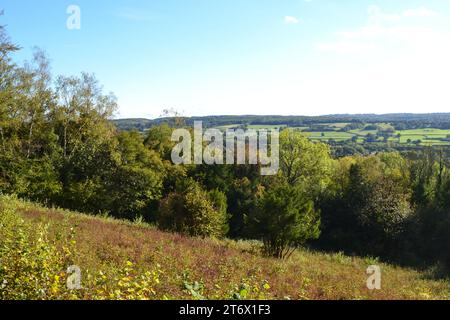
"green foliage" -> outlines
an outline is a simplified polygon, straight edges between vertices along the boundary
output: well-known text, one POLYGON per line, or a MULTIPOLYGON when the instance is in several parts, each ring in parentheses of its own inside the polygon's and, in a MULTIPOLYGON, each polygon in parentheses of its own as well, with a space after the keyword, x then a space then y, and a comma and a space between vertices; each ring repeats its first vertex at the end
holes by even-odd
POLYGON ((208 196, 213 205, 214 208, 220 216, 222 221, 219 222, 223 229, 222 230, 222 234, 224 235, 228 234, 229 230, 229 226, 228 221, 230 217, 228 211, 227 196, 222 192, 217 189, 215 189, 208 192, 208 196))
POLYGON ((196 281, 192 283, 187 282, 189 281, 184 281, 183 283, 183 287, 194 299, 199 300, 205 300, 205 298, 202 294, 202 292, 204 288, 204 284, 196 281))
POLYGON ((91 279, 92 283, 92 288, 89 289, 89 298, 95 300, 148 300, 167 299, 167 296, 158 295, 156 288, 160 283, 160 277, 163 272, 158 265, 153 271, 138 272, 132 262, 127 261, 123 266, 117 269, 109 276, 105 273, 100 271, 91 279))
POLYGON ((72 264, 73 245, 72 234, 59 240, 58 244, 49 238, 48 225, 41 224, 36 228, 19 217, 14 206, 16 201, 10 198, 8 202, 2 201, 1 205, 0 222, 0 300, 43 300, 68 298, 72 297, 66 286, 64 270, 72 264))
POLYGON ((227 215, 223 195, 216 191, 210 194, 204 191, 199 184, 191 180, 180 184, 177 192, 169 194, 166 198, 161 201, 158 220, 159 226, 165 229, 183 233, 193 236, 205 237, 209 236, 216 237, 221 237, 225 235, 227 230, 227 215))
POLYGON ((266 294, 271 288, 269 284, 266 280, 260 281, 253 276, 242 279, 240 284, 234 287, 234 288, 230 293, 229 299, 236 300, 252 300, 250 299, 259 300, 264 300, 267 298, 266 294))
POLYGON ((86 298, 100 300, 135 300, 160 299, 166 297, 158 295, 155 288, 160 282, 160 276, 162 272, 158 265, 153 271, 137 272, 132 263, 128 261, 122 266, 112 271, 105 272, 99 271, 93 275, 88 271, 82 278, 82 289, 70 290, 67 285, 69 275, 65 269, 74 264, 76 245, 74 232, 56 237, 51 237, 50 224, 40 224, 36 227, 22 219, 18 213, 19 202, 11 197, 1 201, 0 228, 0 300, 32 300, 75 299, 86 298))
POLYGON ((131 218, 140 215, 148 217, 150 208, 162 195, 163 179, 166 169, 158 153, 145 147, 144 140, 139 133, 133 132, 118 133, 110 120, 117 107, 116 98, 111 94, 103 94, 103 89, 93 75, 83 73, 79 76, 59 76, 52 82, 49 62, 44 53, 36 50, 32 61, 23 67, 13 65, 7 54, 17 49, 11 45, 2 28, 0 37, 2 50, 0 67, 3 71, 0 76, 1 93, 0 100, 0 192, 12 194, 50 204, 92 213, 106 212, 114 216, 131 218))
POLYGON ((283 177, 289 185, 295 184, 299 183, 308 187, 307 191, 315 198, 328 185, 331 172, 331 165, 330 151, 327 145, 320 143, 313 143, 300 133, 290 130, 284 130, 280 135, 280 169, 283 177))
POLYGON ((413 193, 410 181, 411 164, 397 153, 384 153, 375 156, 340 159, 335 167, 333 177, 333 185, 321 201, 323 228, 322 236, 318 243, 325 248, 343 250, 347 252, 412 262, 418 254, 418 247, 412 244, 420 237, 417 233, 415 219, 415 209, 411 199, 413 193))
POLYGON ((175 143, 171 141, 171 137, 173 129, 166 123, 164 123, 158 126, 154 126, 148 130, 146 139, 145 140, 145 145, 152 150, 156 151, 160 155, 162 159, 166 160, 170 160, 172 150, 175 145, 175 143))
POLYGON ((262 190, 262 186, 257 181, 249 179, 245 177, 241 179, 235 179, 232 183, 228 198, 229 206, 229 210, 231 215, 230 222, 230 236, 237 238, 250 238, 251 236, 248 224, 248 218, 256 206, 258 200, 258 196, 262 190))
POLYGON ((253 226, 255 235, 263 240, 265 254, 279 258, 288 258, 296 247, 303 245, 308 239, 315 239, 319 237, 320 217, 319 213, 314 210, 314 203, 307 196, 304 190, 301 186, 292 186, 286 183, 280 183, 272 186, 264 193, 258 203, 257 208, 251 218, 251 222, 253 226))
POLYGON ((355 218, 359 230, 354 234, 364 240, 364 251, 376 255, 389 255, 395 247, 393 242, 401 235, 412 212, 407 194, 392 180, 385 177, 372 181, 361 175, 358 165, 354 165, 350 170, 351 180, 347 196, 348 209, 355 218))
POLYGON ((320 234, 320 214, 314 207, 314 202, 321 194, 330 181, 332 165, 328 147, 323 144, 311 142, 300 133, 290 130, 284 130, 280 137, 280 173, 278 177, 270 178, 264 182, 265 190, 261 189, 260 198, 256 203, 256 207, 251 210, 248 224, 253 236, 263 240, 265 254, 271 256, 279 258, 288 258, 296 248, 304 244, 311 239, 317 239, 320 234))

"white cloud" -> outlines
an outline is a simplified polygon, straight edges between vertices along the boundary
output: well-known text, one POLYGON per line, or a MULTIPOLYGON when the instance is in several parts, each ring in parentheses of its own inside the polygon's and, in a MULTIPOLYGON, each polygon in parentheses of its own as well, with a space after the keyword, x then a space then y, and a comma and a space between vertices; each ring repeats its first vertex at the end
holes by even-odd
POLYGON ((285 16, 284 18, 284 22, 287 24, 297 24, 301 21, 299 19, 293 16, 285 16))
POLYGON ((349 41, 337 41, 335 42, 331 42, 319 43, 315 44, 315 50, 321 52, 325 52, 329 51, 334 52, 340 54, 354 54, 368 52, 378 49, 376 45, 372 43, 360 43, 349 41))
POLYGON ((370 6, 368 9, 368 21, 366 25, 354 29, 336 32, 335 35, 336 39, 328 42, 320 42, 315 44, 316 51, 327 51, 344 54, 371 52, 375 49, 380 49, 393 50, 392 47, 400 47, 404 50, 417 51, 431 51, 435 49, 449 46, 449 42, 446 35, 430 26, 418 26, 411 24, 407 18, 412 17, 427 16, 436 15, 436 12, 423 8, 406 10, 403 14, 397 14, 385 13, 377 6, 370 6))
POLYGON ((368 9, 369 20, 369 24, 374 25, 379 24, 386 21, 390 22, 397 21, 401 19, 401 15, 397 14, 389 13, 384 13, 379 7, 375 5, 371 5, 368 9))
POLYGON ((369 8, 367 23, 357 27, 332 33, 329 39, 314 44, 315 51, 322 54, 318 56, 333 67, 318 71, 313 80, 311 76, 304 84, 300 85, 303 104, 312 110, 331 110, 336 113, 336 105, 341 108, 339 112, 357 113, 364 112, 386 113, 391 112, 442 112, 448 109, 450 94, 445 86, 450 80, 450 30, 431 20, 427 20, 425 24, 409 17, 430 16, 434 14, 424 9, 412 11, 408 10, 399 13, 386 13, 376 6, 369 8))
POLYGON ((403 14, 403 16, 408 17, 431 17, 438 16, 438 13, 432 10, 428 9, 424 7, 419 7, 421 8, 414 9, 410 9, 406 10, 403 14))

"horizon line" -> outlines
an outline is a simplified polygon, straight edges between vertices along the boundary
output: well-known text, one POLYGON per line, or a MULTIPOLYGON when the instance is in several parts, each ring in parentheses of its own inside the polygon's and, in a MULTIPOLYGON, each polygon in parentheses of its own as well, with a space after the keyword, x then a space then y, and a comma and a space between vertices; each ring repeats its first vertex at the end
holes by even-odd
MULTIPOLYGON (((281 117, 283 118, 294 117, 315 118, 328 117, 347 116, 345 117, 354 116, 388 116, 411 115, 429 116, 444 115, 450 115, 450 112, 427 112, 425 113, 339 113, 333 114, 311 115, 288 115, 266 114, 244 114, 240 115, 234 114, 210 115, 198 116, 179 116, 179 118, 185 118, 189 119, 196 118, 225 117, 281 117)), ((114 121, 121 120, 152 120, 169 119, 176 118, 176 116, 171 116, 167 117, 148 118, 144 117, 133 117, 115 118, 111 119, 114 121)))

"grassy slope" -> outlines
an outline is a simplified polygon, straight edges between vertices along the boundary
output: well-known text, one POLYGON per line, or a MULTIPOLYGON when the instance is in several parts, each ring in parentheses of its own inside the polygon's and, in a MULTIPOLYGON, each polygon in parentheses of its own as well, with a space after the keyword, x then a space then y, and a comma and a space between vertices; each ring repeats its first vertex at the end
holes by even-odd
POLYGON ((68 232, 70 228, 75 227, 77 253, 75 261, 83 271, 97 272, 101 270, 107 272, 122 265, 124 261, 132 261, 139 272, 154 269, 157 264, 162 271, 161 281, 156 290, 161 294, 171 298, 192 299, 192 295, 183 288, 183 280, 204 282, 203 296, 213 299, 229 298, 233 292, 238 292, 240 284, 245 283, 256 287, 263 283, 268 283, 270 288, 266 285, 261 298, 289 299, 450 299, 450 283, 445 281, 427 280, 424 274, 415 271, 382 264, 367 258, 351 258, 340 254, 332 255, 298 250, 289 261, 280 261, 261 257, 258 252, 256 243, 225 240, 195 239, 175 234, 165 233, 147 225, 88 216, 61 210, 50 210, 30 204, 19 202, 17 213, 33 224, 49 223, 51 233, 68 232), (372 292, 366 288, 366 268, 373 263, 381 265, 382 271, 382 290, 372 292))

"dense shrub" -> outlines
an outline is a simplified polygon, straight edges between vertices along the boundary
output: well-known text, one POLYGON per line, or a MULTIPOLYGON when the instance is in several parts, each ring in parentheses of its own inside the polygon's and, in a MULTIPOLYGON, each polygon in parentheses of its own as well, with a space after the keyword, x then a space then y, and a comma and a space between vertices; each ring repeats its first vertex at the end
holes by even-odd
POLYGON ((164 229, 179 232, 193 236, 208 237, 206 236, 221 237, 227 233, 227 214, 225 209, 223 196, 219 197, 217 192, 210 194, 202 189, 198 184, 193 181, 188 181, 181 186, 178 191, 170 194, 161 201, 158 220, 158 225, 164 229))
POLYGON ((71 298, 71 292, 67 289, 65 269, 73 263, 72 258, 73 250, 70 237, 62 238, 58 244, 49 239, 48 225, 41 224, 38 228, 34 228, 31 224, 24 221, 16 212, 14 206, 14 199, 10 198, 10 204, 3 201, 0 206, 0 300, 20 300, 29 299, 33 300, 71 298))
POLYGON ((76 246, 74 228, 68 234, 51 234, 49 224, 38 224, 37 227, 31 223, 22 219, 18 211, 23 204, 12 197, 2 198, 0 200, 0 300, 32 300, 77 299, 119 300, 126 299, 160 299, 166 297, 158 295, 156 288, 162 271, 157 265, 153 270, 142 272, 136 270, 132 262, 128 261, 121 266, 110 268, 106 271, 97 270, 94 274, 87 270, 83 270, 81 288, 74 290, 69 289, 67 282, 70 275, 67 271, 69 266, 73 266, 76 259, 76 246))
POLYGON ((292 186, 285 183, 281 183, 270 187, 262 196, 258 203, 257 208, 252 215, 250 221, 251 227, 254 231, 254 235, 262 240, 264 244, 264 253, 269 256, 280 258, 288 258, 296 248, 302 245, 309 239, 316 239, 320 234, 320 214, 314 208, 314 203, 306 197, 305 191, 299 186, 292 186))

